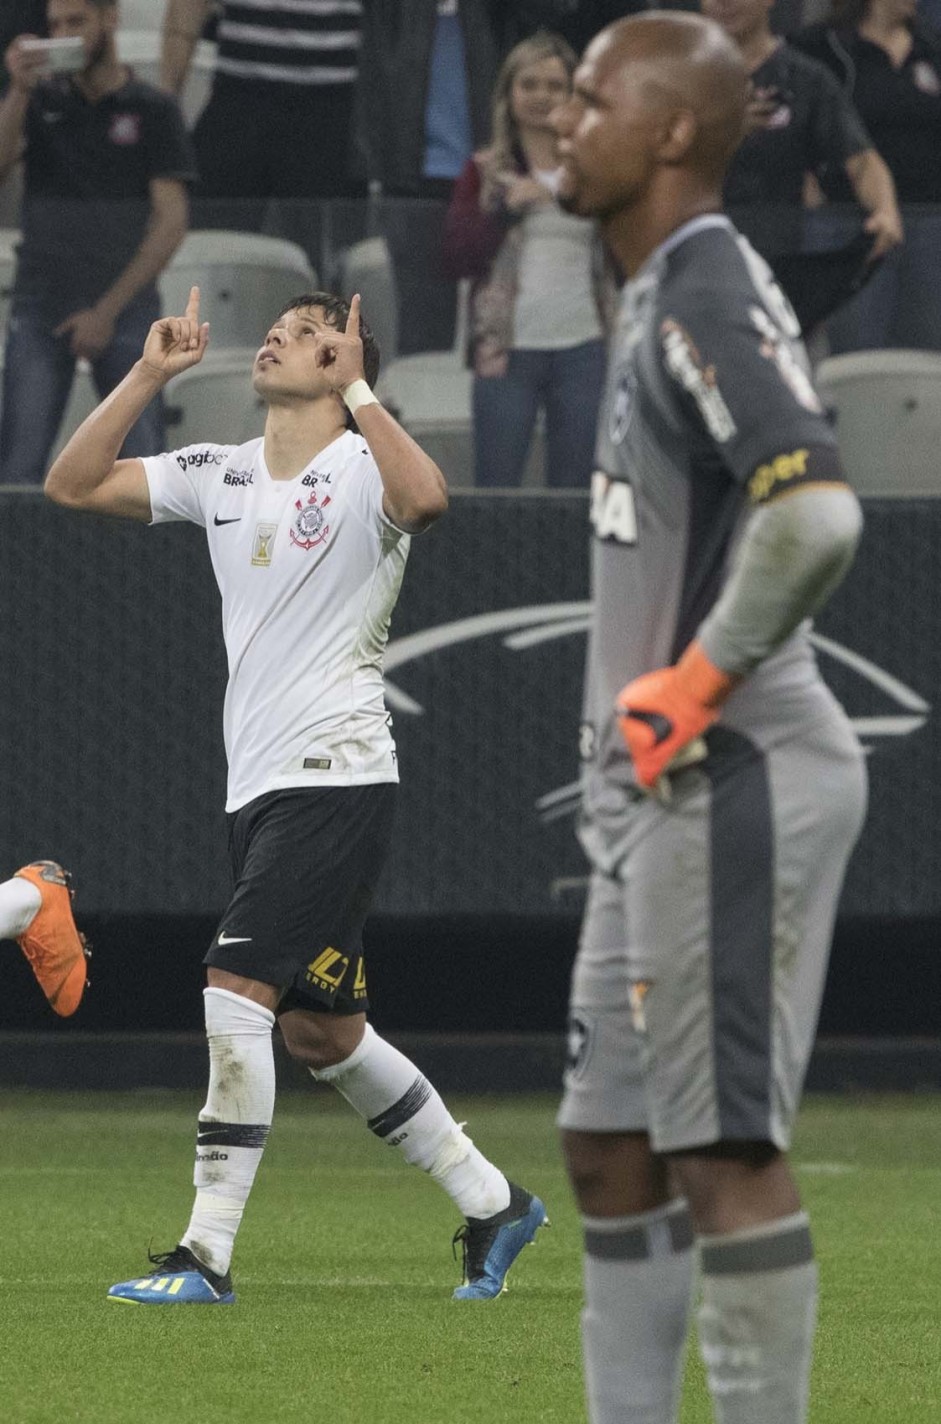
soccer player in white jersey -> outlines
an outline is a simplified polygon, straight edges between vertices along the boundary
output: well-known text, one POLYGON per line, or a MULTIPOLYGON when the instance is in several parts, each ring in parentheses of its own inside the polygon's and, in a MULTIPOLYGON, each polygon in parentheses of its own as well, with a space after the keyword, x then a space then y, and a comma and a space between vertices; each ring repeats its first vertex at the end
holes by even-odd
POLYGON ((193 1216, 176 1249, 152 1258, 150 1274, 112 1286, 108 1298, 146 1304, 234 1302, 229 1259, 272 1120, 275 1089, 272 1030, 277 1020, 289 1052, 344 1096, 376 1135, 438 1181, 463 1214, 464 1278, 456 1299, 490 1299, 502 1292, 507 1270, 547 1217, 541 1200, 513 1184, 479 1152, 421 1072, 369 1026, 362 930, 390 836, 397 768, 382 679, 383 651, 412 536, 443 514, 448 499, 442 472, 372 395, 380 356, 354 296, 350 305, 325 292, 299 297, 277 317, 256 357, 252 384, 268 405, 264 437, 239 446, 204 444, 142 460, 117 460, 125 434, 146 404, 173 376, 201 361, 209 339, 194 287, 184 316, 155 322, 133 370, 76 432, 47 474, 46 493, 65 506, 157 523, 185 519, 204 526, 220 591, 229 674, 223 723, 229 768, 227 809, 235 890, 206 958, 205 1018, 210 1051, 210 1090, 198 1119, 193 1216))
POLYGON ((815 1030, 841 881, 866 808, 865 762, 851 723, 818 674, 808 624, 851 565, 861 527, 860 506, 843 475, 834 435, 809 377, 795 317, 763 262, 721 211, 722 176, 743 132, 747 80, 738 51, 717 26, 693 15, 649 12, 614 24, 591 43, 575 75, 573 97, 554 114, 563 168, 559 198, 583 216, 594 216, 628 278, 611 346, 592 485, 592 622, 584 698, 581 838, 594 870, 571 989, 571 1057, 560 1115, 567 1160, 585 1229, 584 1353, 591 1424, 676 1424, 696 1247, 701 1268, 700 1337, 717 1424, 805 1424, 817 1280, 809 1227, 786 1153, 815 1030))

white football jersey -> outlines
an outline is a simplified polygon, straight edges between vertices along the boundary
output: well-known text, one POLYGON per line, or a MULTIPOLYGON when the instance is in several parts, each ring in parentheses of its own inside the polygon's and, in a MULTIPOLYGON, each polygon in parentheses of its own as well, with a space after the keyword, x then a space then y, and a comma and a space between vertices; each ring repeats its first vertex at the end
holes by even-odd
POLYGON ((348 430, 323 450, 295 479, 274 481, 267 470, 262 438, 238 446, 200 444, 144 460, 154 523, 186 519, 204 527, 222 600, 222 618, 229 673, 224 712, 224 736, 229 770, 226 810, 235 810, 266 791, 289 787, 350 785, 398 780, 391 720, 384 704, 382 663, 391 614, 399 592, 410 543, 409 536, 391 525, 382 509, 383 488, 377 466, 361 436, 348 430))

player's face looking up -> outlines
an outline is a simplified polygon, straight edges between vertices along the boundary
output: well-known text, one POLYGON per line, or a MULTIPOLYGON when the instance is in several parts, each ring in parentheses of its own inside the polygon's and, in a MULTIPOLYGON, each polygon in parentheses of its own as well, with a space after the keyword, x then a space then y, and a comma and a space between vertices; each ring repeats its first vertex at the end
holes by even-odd
POLYGON ((256 392, 268 399, 299 397, 308 399, 332 394, 332 389, 314 358, 316 333, 336 329, 327 320, 323 308, 315 306, 297 308, 279 316, 266 335, 265 341, 256 356, 253 369, 252 382, 256 392))

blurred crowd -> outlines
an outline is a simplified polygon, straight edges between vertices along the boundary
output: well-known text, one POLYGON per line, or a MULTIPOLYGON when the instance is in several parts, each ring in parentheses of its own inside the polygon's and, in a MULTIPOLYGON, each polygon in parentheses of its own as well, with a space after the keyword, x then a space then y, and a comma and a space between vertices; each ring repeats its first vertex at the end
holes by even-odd
MULTIPOLYGON (((303 249, 323 286, 356 280, 355 253, 379 254, 385 297, 363 302, 381 335, 386 368, 411 358, 467 369, 475 484, 507 487, 526 482, 534 435, 544 444, 542 484, 584 487, 588 481, 605 340, 620 283, 590 224, 565 213, 556 200, 557 155, 550 113, 570 92, 578 54, 605 23, 646 6, 630 0, 269 0, 6 0, 0 18, 4 71, 0 113, 0 210, 14 256, 4 294, 0 482, 39 484, 61 429, 77 364, 103 397, 131 365, 161 304, 161 283, 187 233, 257 233, 289 239, 303 249), (35 38, 59 40, 54 58, 35 38)), ((727 180, 727 208, 789 295, 815 356, 890 347, 941 350, 941 0, 785 0, 700 0, 700 6, 740 47, 752 83, 747 130, 727 180)), ((165 448, 162 411, 155 407, 133 433, 126 454, 165 448)))

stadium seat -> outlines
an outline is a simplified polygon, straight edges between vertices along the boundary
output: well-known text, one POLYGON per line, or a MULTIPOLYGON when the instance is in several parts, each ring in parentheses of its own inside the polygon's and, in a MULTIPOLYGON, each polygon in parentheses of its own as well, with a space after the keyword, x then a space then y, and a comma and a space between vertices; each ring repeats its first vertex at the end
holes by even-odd
MULTIPOLYGON (((426 352, 401 357, 383 366, 376 391, 413 437, 438 464, 451 487, 474 487, 474 468, 472 398, 473 375, 466 363, 470 284, 465 278, 459 283, 457 320, 454 347, 448 351, 426 352)), ((522 481, 523 488, 543 487, 544 483, 544 422, 540 414, 522 481)))
POLYGON ((346 299, 356 292, 361 294, 363 315, 379 343, 384 367, 395 359, 398 348, 398 315, 394 275, 387 243, 383 237, 374 237, 355 243, 341 251, 338 258, 338 290, 346 299))
POLYGON ((401 357, 382 367, 376 392, 413 437, 441 467, 450 485, 468 486, 474 484, 471 399, 472 376, 456 351, 422 353, 401 357))
MULTIPOLYGON (((376 391, 413 437, 438 464, 452 487, 474 486, 473 424, 472 419, 472 375, 458 350, 415 354, 399 358, 383 369, 376 391)), ((539 418, 522 481, 523 488, 541 488, 544 484, 544 421, 539 418)))
POLYGON ((77 363, 75 378, 57 438, 53 450, 53 458, 59 453, 75 430, 94 409, 99 402, 99 398, 93 384, 90 367, 86 361, 81 360, 77 363))
POLYGON ((3 228, 0 232, 0 327, 5 326, 11 299, 16 260, 16 247, 20 239, 19 229, 3 228))
POLYGON ((459 289, 459 316, 454 346, 451 350, 423 352, 383 361, 376 392, 413 437, 439 465, 451 486, 474 486, 472 426, 472 375, 464 361, 468 283, 462 282, 459 289))
POLYGON ((835 414, 837 435, 843 462, 851 483, 860 495, 880 497, 920 497, 941 495, 941 353, 916 350, 880 350, 859 352, 827 358, 817 367, 816 378, 821 395, 835 414))
POLYGON ((265 407, 251 389, 250 378, 256 349, 214 349, 210 347, 201 363, 175 377, 165 392, 168 449, 180 448, 193 443, 212 442, 239 444, 261 435, 264 429, 265 407))
POLYGON ((161 277, 159 282, 164 312, 175 315, 183 312, 193 283, 201 287, 201 316, 210 322, 213 343, 219 348, 258 347, 278 311, 287 301, 316 286, 316 277, 304 250, 298 245, 281 238, 246 232, 207 229, 190 231, 161 277))

